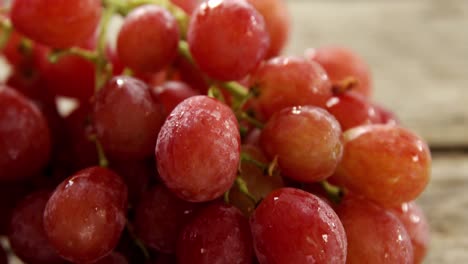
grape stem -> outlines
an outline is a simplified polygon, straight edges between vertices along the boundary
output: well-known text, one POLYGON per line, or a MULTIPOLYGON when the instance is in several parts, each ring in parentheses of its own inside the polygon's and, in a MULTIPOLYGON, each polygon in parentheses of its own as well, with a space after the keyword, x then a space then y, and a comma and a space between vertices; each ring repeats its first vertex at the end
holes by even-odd
POLYGON ((133 228, 129 222, 127 220, 126 224, 126 228, 130 236, 134 242, 136 246, 140 249, 144 256, 146 260, 148 260, 150 259, 150 255, 148 250, 145 246, 144 244, 136 235, 133 228))
POLYGON ((327 194, 328 198, 333 202, 337 204, 339 204, 341 201, 344 195, 344 191, 340 188, 337 186, 333 185, 326 181, 321 181, 320 184, 327 194))
POLYGON ((235 182, 235 183, 238 188, 240 192, 250 199, 253 203, 253 204, 257 204, 257 199, 250 193, 248 189, 247 184, 240 176, 237 176, 235 182))
POLYGON ((109 166, 109 163, 102 146, 101 144, 95 135, 92 135, 88 138, 95 143, 99 161, 99 166, 104 167, 106 167, 105 168, 109 166))
POLYGON ((268 171, 269 165, 261 162, 253 158, 252 156, 245 152, 241 152, 240 156, 241 160, 241 162, 247 162, 251 163, 263 171, 266 172, 268 171))
POLYGON ((79 56, 93 63, 97 63, 97 54, 95 51, 91 51, 76 47, 74 47, 67 49, 63 49, 53 50, 48 56, 48 58, 49 62, 53 63, 57 63, 61 58, 66 56, 73 55, 79 56))
POLYGON ((107 34, 107 30, 110 20, 116 11, 116 6, 111 5, 106 8, 102 17, 100 26, 99 31, 98 41, 96 49, 96 62, 95 60, 96 68, 96 77, 95 90, 96 92, 100 90, 110 78, 112 74, 112 66, 106 58, 105 50, 106 46, 107 34))
POLYGON ((2 32, 0 36, 0 50, 3 50, 7 44, 10 37, 13 31, 13 27, 10 20, 5 18, 1 18, 0 21, 0 27, 2 30, 2 32))

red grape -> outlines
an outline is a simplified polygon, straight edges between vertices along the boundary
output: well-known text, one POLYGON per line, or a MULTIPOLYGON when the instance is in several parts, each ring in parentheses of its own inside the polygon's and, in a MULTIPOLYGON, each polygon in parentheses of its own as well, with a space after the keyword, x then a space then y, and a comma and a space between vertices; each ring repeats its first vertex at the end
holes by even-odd
POLYGON ((148 246, 153 249, 166 253, 175 253, 177 238, 182 228, 191 218, 198 205, 181 200, 164 187, 160 185, 147 191, 143 196, 141 201, 136 208, 135 220, 134 224, 135 230, 139 238, 148 246))
POLYGON ((22 95, 14 90, 4 85, 0 85, 0 150, 0 181, 11 180, 18 180, 33 176, 42 169, 49 159, 51 148, 51 144, 48 126, 44 116, 34 104, 22 95))
POLYGON ((301 182, 313 182, 322 180, 332 175, 341 159, 343 151, 343 146, 341 140, 341 132, 340 125, 333 116, 321 108, 310 106, 303 106, 301 107, 290 107, 284 109, 272 116, 264 128, 260 139, 262 148, 271 159, 278 155, 278 161, 281 172, 286 176, 301 182))
POLYGON ((168 81, 164 83, 151 89, 152 93, 157 100, 161 102, 164 106, 166 113, 171 113, 174 108, 181 102, 186 99, 193 96, 198 95, 198 92, 197 92, 185 83, 177 81, 168 81))
POLYGON ((162 105, 154 100, 151 95, 149 87, 143 82, 131 77, 121 76, 115 76, 109 82, 96 96, 93 112, 94 125, 96 130, 97 136, 105 151, 108 155, 117 159, 141 159, 150 156, 153 152, 155 146, 158 133, 164 121, 165 116, 162 105))
POLYGON ((101 1, 95 0, 15 0, 12 5, 10 15, 15 28, 26 36, 37 42, 56 48, 65 48, 82 43, 91 37, 95 31, 100 19, 101 11, 101 1))
POLYGON ((250 81, 251 85, 258 90, 259 94, 254 100, 262 117, 266 120, 274 113, 286 107, 304 105, 312 105, 321 107, 325 107, 327 100, 332 97, 331 84, 324 70, 317 63, 306 61, 305 59, 293 57, 278 57, 269 60, 262 64, 253 74, 250 81))
POLYGON ((269 58, 277 55, 281 52, 287 41, 290 30, 289 16, 284 0, 248 0, 249 3, 252 4, 263 17, 265 21, 267 31, 269 35, 270 41, 270 46, 265 57, 269 58))
POLYGON ((116 246, 126 221, 127 199, 127 188, 121 178, 110 170, 99 167, 91 167, 78 172, 60 184, 56 189, 47 203, 44 214, 44 228, 49 240, 61 256, 72 262, 91 262, 105 256, 116 246))
POLYGON ((117 52, 120 59, 127 66, 138 72, 156 72, 163 69, 166 66, 176 57, 179 38, 179 31, 177 23, 174 17, 164 8, 154 5, 143 5, 132 10, 125 19, 122 27, 118 35, 117 46, 117 52))
POLYGON ((348 239, 347 258, 346 263, 351 264, 372 263, 393 264, 397 263, 402 264, 408 264, 413 263, 413 251, 410 239, 403 225, 394 215, 370 202, 366 200, 353 197, 346 197, 339 205, 337 212, 343 224, 348 239))
POLYGON ((215 79, 222 80, 236 80, 243 77, 253 70, 264 57, 269 46, 269 39, 264 20, 262 16, 249 4, 245 1, 233 0, 208 0, 200 5, 194 12, 189 25, 187 37, 191 52, 196 63, 204 73, 215 79))
POLYGON ((413 201, 413 202, 404 203, 397 208, 391 210, 400 220, 406 229, 409 235, 413 247, 414 255, 414 264, 422 263, 429 247, 430 239, 429 225, 425 216, 421 208, 413 201))
POLYGON ((357 86, 353 89, 357 92, 365 96, 370 96, 372 92, 372 86, 371 73, 367 65, 362 58, 361 58, 354 52, 348 49, 341 47, 328 46, 315 49, 310 49, 306 51, 306 56, 307 58, 317 62, 324 68, 332 82, 335 83, 341 82, 347 78, 354 78, 358 81, 357 86))
POLYGON ((186 225, 181 234, 177 246, 177 259, 179 264, 200 264, 223 263, 229 263, 248 264, 252 263, 253 254, 252 241, 248 221, 236 207, 219 203, 215 203, 198 213, 195 219, 186 225))
POLYGON ((387 125, 368 125, 354 128, 344 133, 344 151, 342 160, 338 167, 336 175, 341 183, 354 192, 361 194, 385 207, 393 207, 414 199, 424 190, 429 180, 431 168, 431 156, 428 146, 421 138, 410 131, 399 126, 387 125))
POLYGON ((355 92, 350 91, 331 98, 328 101, 326 105, 328 110, 339 122, 343 131, 345 131, 353 127, 361 125, 379 123, 381 122, 381 117, 378 110, 373 107, 371 103, 367 101, 367 98, 355 92))
POLYGON ((171 2, 172 2, 181 8, 188 14, 190 15, 196 8, 201 0, 171 0, 171 2))
POLYGON ((239 162, 240 148, 240 137, 236 117, 230 108, 220 102, 206 96, 196 96, 186 99, 175 108, 167 119, 159 134, 155 151, 158 170, 163 181, 176 195, 185 200, 196 202, 213 200, 219 197, 231 187, 235 179, 239 162))
POLYGON ((43 215, 46 204, 50 196, 50 192, 46 191, 39 191, 28 196, 19 203, 12 214, 8 236, 11 247, 17 256, 22 260, 28 263, 43 264, 62 263, 66 262, 57 253, 48 240, 44 230, 43 221, 43 215))
POLYGON ((346 259, 346 250, 347 242, 345 232, 341 223, 331 207, 314 195, 298 189, 288 188, 283 188, 274 191, 267 196, 256 209, 250 221, 256 255, 260 264, 275 263, 291 263, 300 264, 304 263, 331 264, 339 263, 344 264, 346 259))

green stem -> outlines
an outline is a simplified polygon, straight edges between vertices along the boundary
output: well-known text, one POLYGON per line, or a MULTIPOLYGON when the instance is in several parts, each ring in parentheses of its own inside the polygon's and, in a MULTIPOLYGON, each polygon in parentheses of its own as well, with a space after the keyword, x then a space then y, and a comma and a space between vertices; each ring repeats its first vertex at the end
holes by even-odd
POLYGON ((92 62, 93 63, 97 63, 97 54, 95 51, 91 51, 76 47, 72 47, 72 48, 61 50, 55 50, 51 52, 48 56, 48 58, 49 62, 54 63, 58 62, 61 58, 66 56, 73 55, 79 56, 92 62))
POLYGON ((245 195, 255 204, 257 203, 257 199, 251 194, 250 193, 248 189, 247 184, 240 176, 238 176, 235 181, 236 185, 241 193, 245 195))
POLYGON ((238 119, 241 120, 246 121, 256 127, 256 128, 263 129, 264 125, 263 123, 247 114, 246 112, 240 112, 240 114, 238 114, 238 119))
POLYGON ((178 44, 178 50, 180 55, 182 55, 182 57, 193 65, 195 65, 195 63, 189 49, 189 46, 187 42, 183 40, 180 40, 178 44))
POLYGON ((137 247, 141 250, 146 260, 148 260, 150 259, 150 255, 148 250, 145 246, 144 244, 136 235, 133 228, 129 222, 127 220, 126 224, 126 228, 130 236, 134 242, 137 247))
POLYGON ((89 140, 93 141, 95 143, 96 147, 97 155, 98 153, 99 166, 106 168, 109 166, 109 162, 106 156, 103 148, 101 144, 95 135, 91 135, 93 136, 90 136, 89 140))
POLYGON ((340 203, 344 195, 344 193, 342 189, 338 187, 333 185, 326 181, 321 181, 320 184, 327 194, 329 199, 335 203, 337 204, 340 203))
POLYGON ((241 158, 241 162, 247 162, 251 163, 256 166, 263 171, 267 171, 269 166, 268 165, 268 164, 263 163, 253 158, 252 156, 245 152, 241 152, 240 157, 241 158))
POLYGON ((2 30, 2 31, 0 35, 0 50, 3 50, 6 46, 8 42, 12 32, 13 32, 13 28, 11 23, 10 20, 6 19, 0 19, 0 27, 2 30))
POLYGON ((110 20, 116 11, 116 6, 110 4, 105 10, 101 21, 99 34, 98 41, 96 49, 96 76, 95 91, 99 91, 105 84, 111 76, 112 72, 112 65, 107 61, 105 53, 106 44, 107 36, 107 30, 110 20))
POLYGON ((222 83, 222 87, 231 93, 234 97, 238 98, 242 98, 242 99, 249 96, 249 90, 245 87, 237 82, 233 81, 229 82, 226 82, 222 83))

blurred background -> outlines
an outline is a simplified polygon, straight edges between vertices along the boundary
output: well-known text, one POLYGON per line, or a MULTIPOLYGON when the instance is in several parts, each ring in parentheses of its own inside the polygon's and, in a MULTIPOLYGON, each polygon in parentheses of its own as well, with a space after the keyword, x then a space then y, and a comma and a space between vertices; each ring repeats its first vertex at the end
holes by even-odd
POLYGON ((305 49, 327 45, 340 45, 353 49, 367 61, 373 73, 374 85, 374 99, 396 112, 402 123, 422 136, 429 142, 433 155, 433 173, 431 182, 423 195, 419 200, 430 222, 432 234, 431 248, 425 263, 468 263, 468 84, 468 0, 288 0, 288 6, 291 14, 292 30, 286 54, 302 55, 305 49))

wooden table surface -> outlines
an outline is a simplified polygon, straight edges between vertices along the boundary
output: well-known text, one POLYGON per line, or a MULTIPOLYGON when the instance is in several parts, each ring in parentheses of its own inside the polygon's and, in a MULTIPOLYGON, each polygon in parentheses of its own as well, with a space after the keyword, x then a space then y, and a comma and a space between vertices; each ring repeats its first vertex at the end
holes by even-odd
POLYGON ((431 228, 432 235, 430 252, 424 263, 431 264, 449 264, 468 263, 468 0, 288 0, 293 30, 286 54, 301 54, 307 48, 333 44, 346 46, 355 50, 367 60, 373 72, 374 80, 374 99, 387 106, 396 112, 405 126, 410 128, 425 138, 433 148, 433 170, 431 182, 419 201, 427 215, 431 228))
POLYGON ((432 233, 431 248, 425 264, 443 264, 468 263, 468 0, 288 0, 288 4, 292 19, 292 29, 290 42, 285 53, 301 55, 306 48, 332 44, 347 46, 355 50, 367 60, 373 70, 374 82, 375 100, 389 107, 397 113, 404 125, 426 138, 433 149, 433 170, 432 179, 427 189, 419 200, 428 217, 432 233))

